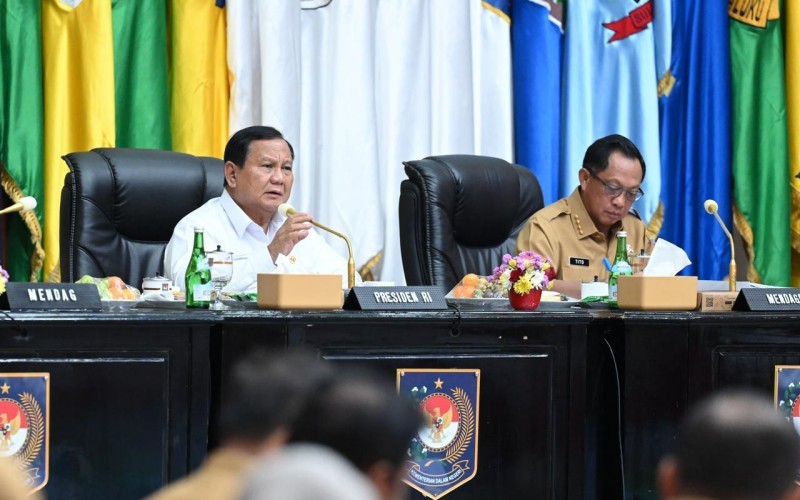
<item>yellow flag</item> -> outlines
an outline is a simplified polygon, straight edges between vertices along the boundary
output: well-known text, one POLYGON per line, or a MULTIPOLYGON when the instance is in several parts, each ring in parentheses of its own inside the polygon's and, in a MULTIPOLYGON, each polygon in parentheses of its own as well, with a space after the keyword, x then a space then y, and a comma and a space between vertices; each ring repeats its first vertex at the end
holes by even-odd
POLYGON ((793 251, 792 256, 792 286, 800 287, 800 180, 796 177, 800 171, 800 2, 796 1, 785 2, 785 50, 786 90, 789 156, 791 195, 791 234, 793 251))
POLYGON ((228 138, 228 113, 229 91, 227 61, 226 17, 224 8, 216 7, 214 0, 171 0, 172 55, 171 80, 171 108, 172 142, 174 150, 194 154, 221 158, 228 138))
POLYGON ((60 196, 67 168, 60 156, 76 151, 83 151, 98 147, 113 147, 115 139, 115 119, 113 41, 110 1, 84 0, 42 0, 42 33, 44 112, 44 239, 46 256, 44 266, 45 280, 59 280, 59 218, 60 196))

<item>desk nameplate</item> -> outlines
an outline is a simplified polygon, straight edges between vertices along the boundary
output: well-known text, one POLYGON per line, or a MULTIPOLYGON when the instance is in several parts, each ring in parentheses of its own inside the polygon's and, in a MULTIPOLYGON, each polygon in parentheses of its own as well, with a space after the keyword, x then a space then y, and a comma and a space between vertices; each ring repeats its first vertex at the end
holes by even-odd
POLYGON ((733 306, 733 310, 744 311, 766 311, 770 312, 785 311, 800 311, 800 288, 742 288, 733 306))
POLYGON ((13 311, 20 310, 87 310, 98 311, 102 310, 102 305, 97 287, 93 284, 8 282, 7 286, 6 297, 9 309, 13 311))
POLYGON ((344 309, 357 310, 447 310, 448 306, 441 288, 434 286, 387 286, 383 287, 363 286, 356 286, 350 291, 344 305, 344 309))

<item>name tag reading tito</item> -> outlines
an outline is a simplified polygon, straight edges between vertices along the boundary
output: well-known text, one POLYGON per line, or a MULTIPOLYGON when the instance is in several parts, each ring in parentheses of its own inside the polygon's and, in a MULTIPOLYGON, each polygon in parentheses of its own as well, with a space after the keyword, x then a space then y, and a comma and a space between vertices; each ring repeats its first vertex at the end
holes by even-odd
POLYGON ((589 267, 591 261, 587 258, 577 257, 569 257, 569 265, 572 266, 589 267))

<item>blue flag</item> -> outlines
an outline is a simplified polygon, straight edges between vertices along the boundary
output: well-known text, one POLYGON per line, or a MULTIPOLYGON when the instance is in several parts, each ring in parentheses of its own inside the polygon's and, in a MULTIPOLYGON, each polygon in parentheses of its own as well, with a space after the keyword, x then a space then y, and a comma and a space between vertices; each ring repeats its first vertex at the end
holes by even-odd
POLYGON ((563 42, 562 18, 563 14, 563 3, 547 0, 514 0, 512 6, 512 29, 514 112, 516 162, 529 168, 535 173, 541 186, 545 204, 552 203, 558 199, 562 190, 559 183, 561 102, 561 65, 563 42))
POLYGON ((566 197, 578 184, 578 174, 587 147, 598 138, 616 133, 629 137, 639 147, 648 168, 642 187, 646 195, 635 204, 646 223, 658 207, 661 188, 661 176, 659 143, 658 82, 668 67, 671 29, 671 0, 597 0, 570 3, 567 10, 564 73, 564 116, 562 122, 564 149, 561 166, 561 195, 566 197))
POLYGON ((673 6, 674 26, 671 71, 675 79, 671 92, 661 100, 662 197, 664 216, 660 236, 684 248, 694 264, 684 269, 685 274, 696 275, 701 279, 721 280, 727 275, 730 258, 729 240, 713 217, 704 213, 703 204, 706 199, 715 199, 719 206, 719 214, 730 229, 732 216, 731 199, 731 145, 729 20, 724 0, 706 1, 677 0, 673 6))

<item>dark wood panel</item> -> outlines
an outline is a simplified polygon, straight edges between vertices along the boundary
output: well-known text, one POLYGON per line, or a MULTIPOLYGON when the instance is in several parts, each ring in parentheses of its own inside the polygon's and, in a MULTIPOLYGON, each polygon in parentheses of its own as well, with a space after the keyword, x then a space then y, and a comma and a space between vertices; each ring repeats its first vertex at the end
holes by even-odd
POLYGON ((198 318, 197 324, 172 321, 152 321, 145 316, 129 317, 126 322, 115 316, 82 317, 79 321, 66 315, 23 317, 15 323, 7 322, 0 325, 0 370, 4 372, 50 372, 50 460, 49 481, 45 491, 49 499, 116 498, 140 498, 171 480, 183 476, 204 457, 207 448, 208 406, 208 323, 198 318))
MULTIPOLYGON (((226 354, 245 352, 257 346, 276 348, 284 337, 287 347, 301 347, 314 350, 332 362, 371 366, 393 381, 398 368, 478 368, 482 372, 479 457, 479 467, 476 477, 450 494, 447 498, 584 498, 583 477, 568 477, 570 438, 583 443, 584 416, 570 420, 570 398, 581 400, 586 395, 571 390, 571 349, 577 346, 581 356, 585 356, 586 327, 591 317, 585 314, 540 316, 506 314, 499 322, 497 315, 456 314, 449 312, 417 314, 324 314, 313 317, 293 317, 284 329, 269 316, 255 326, 250 318, 226 318, 223 335, 226 354)), ((232 356, 226 356, 226 363, 233 362, 232 356)))
POLYGON ((625 324, 624 351, 615 350, 623 373, 623 448, 626 497, 632 499, 659 499, 656 482, 656 468, 663 455, 673 449, 678 424, 687 410, 688 369, 687 371, 689 323, 687 315, 680 315, 670 320, 645 316, 626 315, 625 324))

